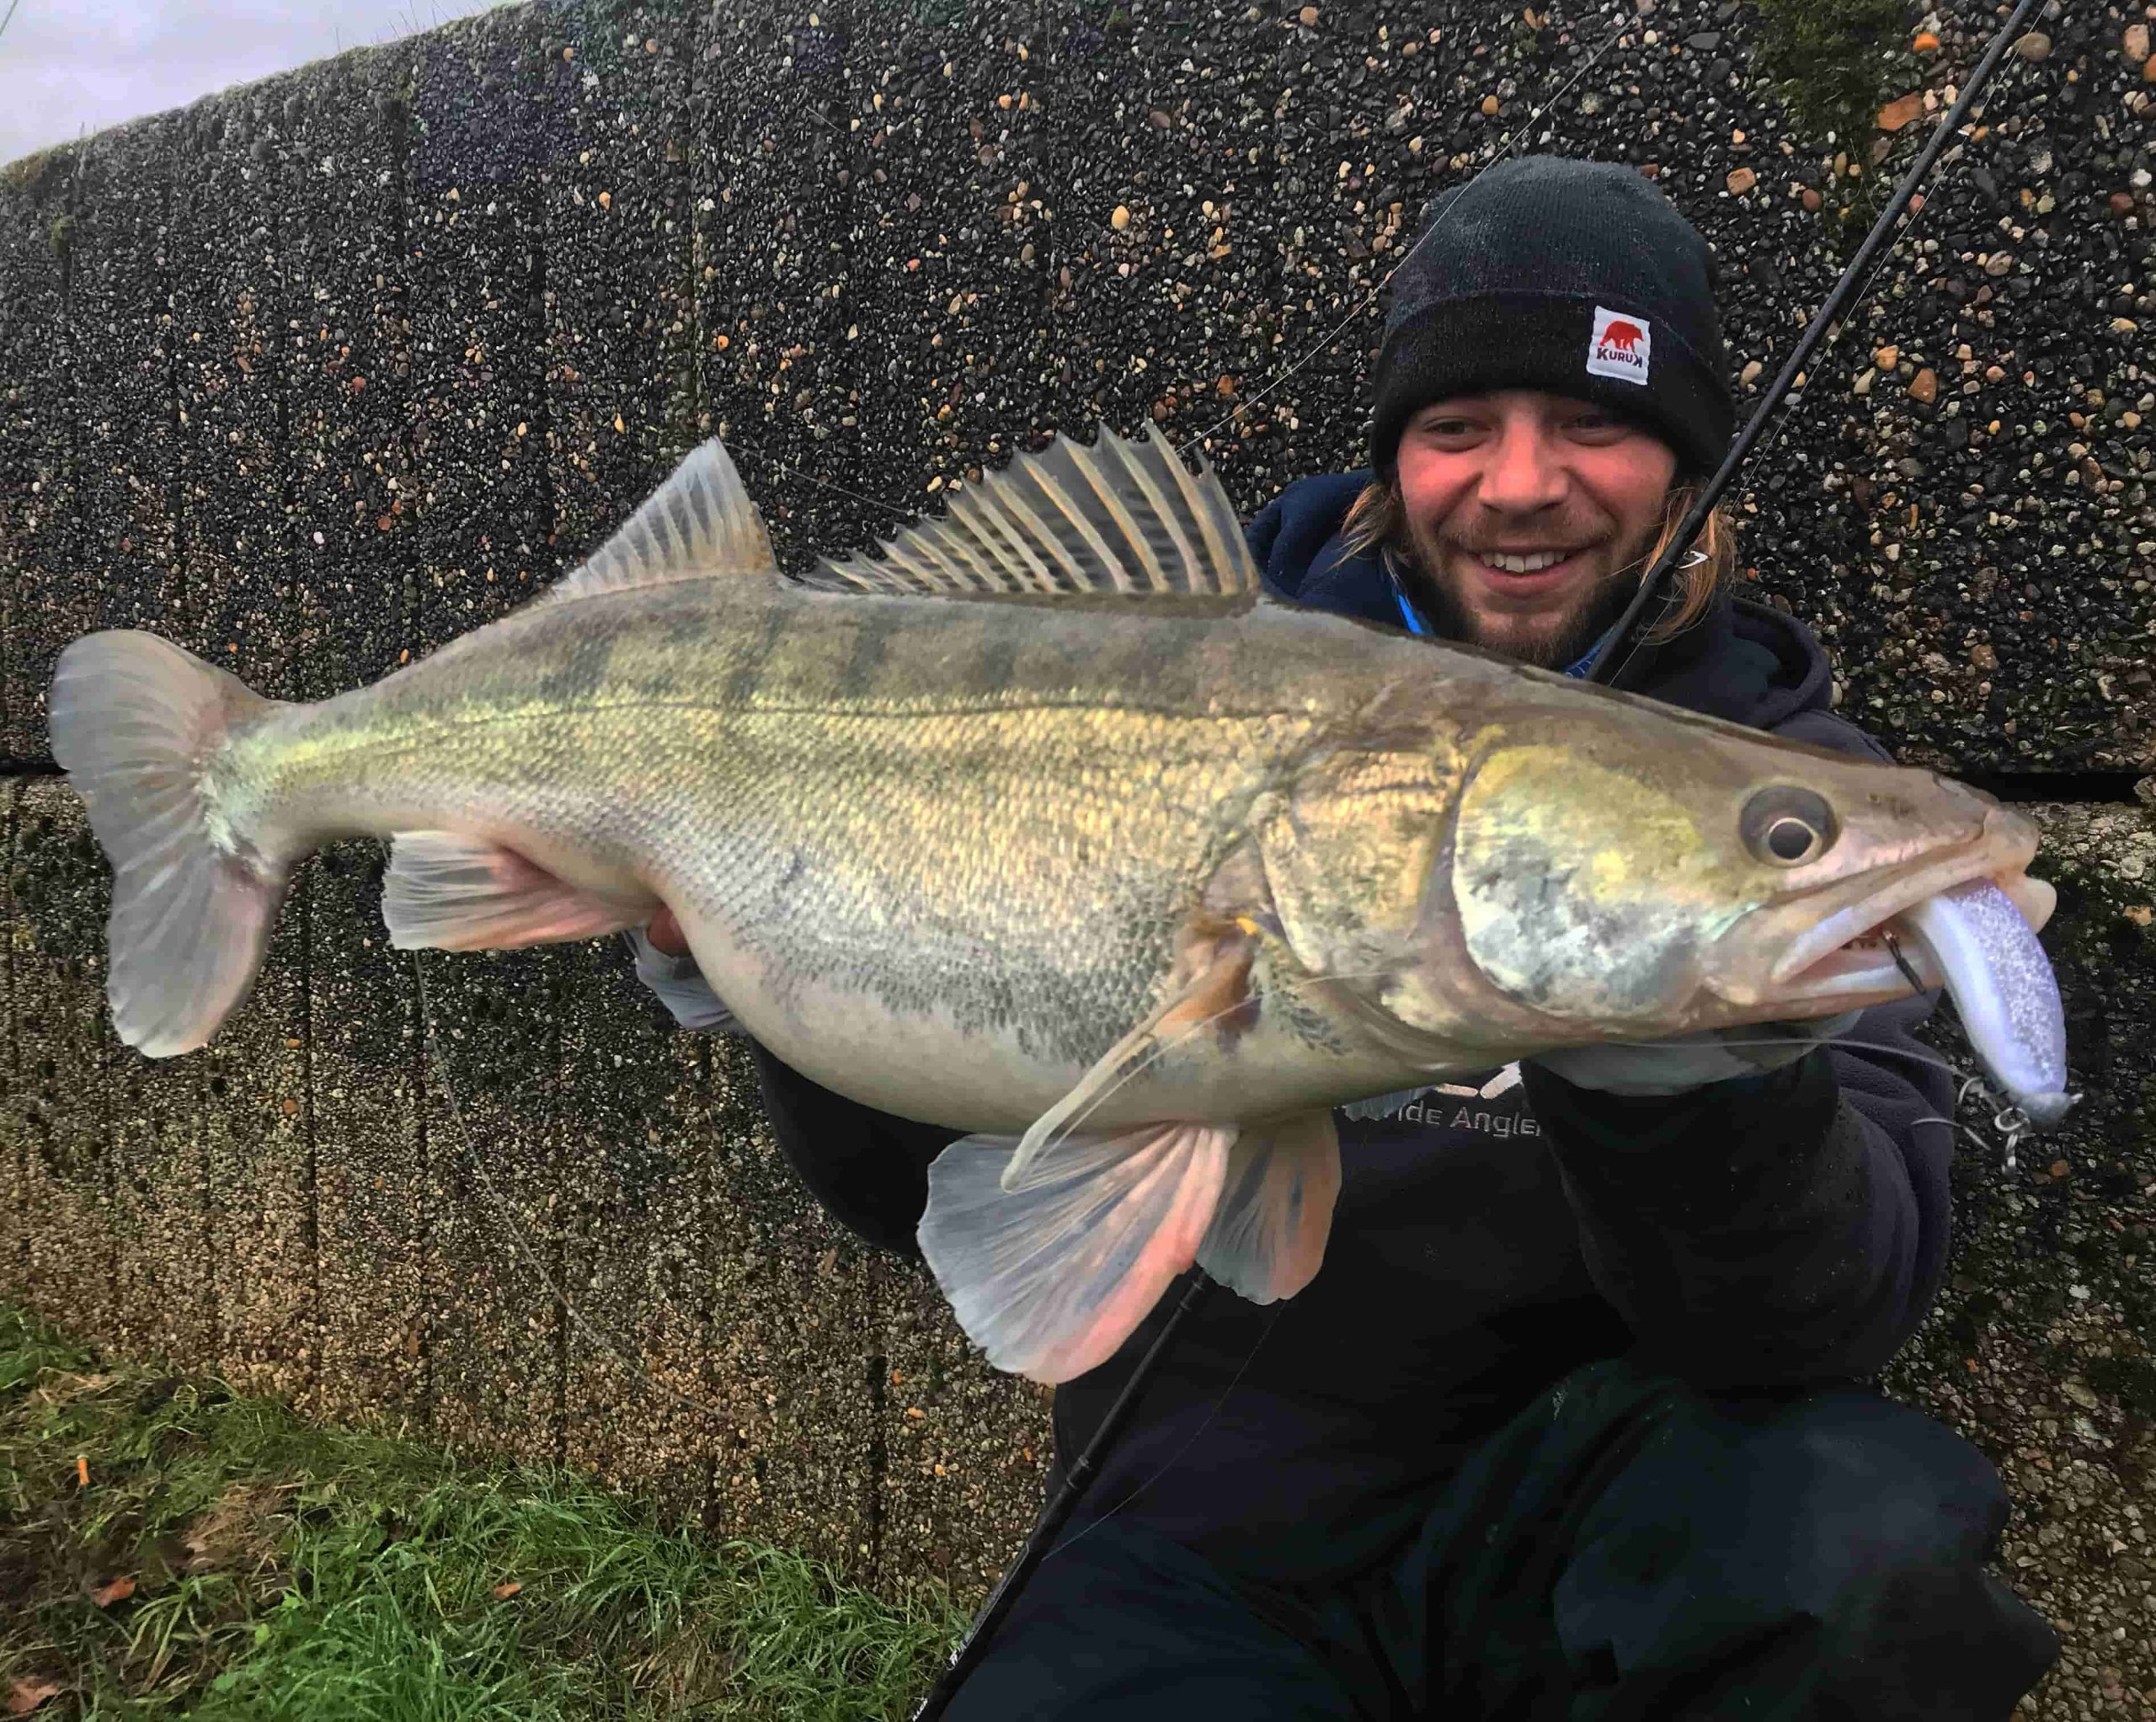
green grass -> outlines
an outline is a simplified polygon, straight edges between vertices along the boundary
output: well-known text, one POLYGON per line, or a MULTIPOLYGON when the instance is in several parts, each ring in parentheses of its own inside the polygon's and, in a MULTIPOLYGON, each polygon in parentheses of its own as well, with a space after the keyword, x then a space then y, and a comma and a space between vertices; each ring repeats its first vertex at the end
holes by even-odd
POLYGON ((275 1405, 105 1362, 0 1307, 0 1709, 50 1684, 36 1718, 307 1719, 307 1722, 537 1722, 579 1718, 867 1719, 906 1715, 963 1622, 941 1591, 925 1586, 891 1602, 846 1586, 815 1563, 766 1544, 702 1542, 658 1524, 645 1504, 605 1494, 571 1474, 459 1463, 432 1449, 364 1433, 310 1428, 275 1405), (96 1592, 120 1577, 134 1581, 133 1594, 99 1603, 96 1592))
MULTIPOLYGON (((1875 165, 1870 157, 1878 109, 1888 100, 1920 85, 1921 77, 1909 45, 1919 11, 1909 0, 1758 0, 1760 29, 1758 64, 1771 78, 1802 142, 1822 149, 1828 136, 1865 170, 1860 180, 1838 179, 1831 183, 1824 212, 1837 238, 1851 245, 1868 228, 1892 183, 1884 162, 1875 165)), ((1920 136, 1929 128, 1919 125, 1910 135, 1920 136)))

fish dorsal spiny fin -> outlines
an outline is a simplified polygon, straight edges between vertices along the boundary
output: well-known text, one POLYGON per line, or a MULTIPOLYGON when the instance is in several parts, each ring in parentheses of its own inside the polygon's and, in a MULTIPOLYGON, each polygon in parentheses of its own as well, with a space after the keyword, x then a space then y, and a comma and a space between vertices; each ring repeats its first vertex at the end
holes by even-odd
POLYGON ((552 587, 544 599, 556 600, 680 581, 739 575, 773 576, 776 567, 767 531, 730 458, 717 438, 696 447, 660 487, 588 561, 552 587))
POLYGON ((820 562, 804 583, 827 589, 964 597, 1040 597, 1068 594, 1217 599, 1239 608, 1256 600, 1260 581, 1232 504, 1209 466, 1193 476, 1173 449, 1148 427, 1143 440, 1127 440, 1105 430, 1091 449, 1062 438, 953 496, 943 519, 922 521, 883 543, 880 556, 820 562))

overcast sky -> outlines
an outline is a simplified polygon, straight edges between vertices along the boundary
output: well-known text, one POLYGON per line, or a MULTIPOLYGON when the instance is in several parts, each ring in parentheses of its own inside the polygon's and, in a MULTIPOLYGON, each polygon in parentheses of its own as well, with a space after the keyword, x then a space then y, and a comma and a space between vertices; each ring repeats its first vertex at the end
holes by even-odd
POLYGON ((38 148, 135 117, 188 104, 202 94, 280 72, 349 48, 399 38, 456 16, 486 9, 495 0, 16 0, 13 17, 0 34, 0 163, 38 148))

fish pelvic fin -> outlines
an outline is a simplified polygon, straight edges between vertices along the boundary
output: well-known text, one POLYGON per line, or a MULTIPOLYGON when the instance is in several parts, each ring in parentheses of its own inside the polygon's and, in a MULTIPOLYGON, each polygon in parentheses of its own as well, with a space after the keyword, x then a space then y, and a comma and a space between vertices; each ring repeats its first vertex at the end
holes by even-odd
POLYGON ((1321 1109, 1245 1127, 1230 1151, 1218 1207, 1195 1259, 1212 1278, 1253 1302, 1264 1305, 1293 1295, 1305 1288, 1321 1267, 1342 1177, 1337 1135, 1331 1113, 1321 1109))
POLYGON ((1213 1221, 1237 1130, 1234 1125, 1167 1122, 1065 1141, 1052 1176, 1012 1194, 1002 1188, 1002 1170, 1016 1149, 1011 1137, 969 1136, 947 1148, 930 1168, 928 1203, 917 1234, 925 1257, 963 1328, 996 1367, 1054 1383, 1085 1373, 1113 1355, 1174 1280, 1192 1265, 1213 1221))
POLYGON ((766 529, 728 454, 716 438, 700 444, 590 560, 557 583, 538 601, 554 602, 641 587, 744 574, 777 578, 776 563, 766 529))
POLYGON ((52 754, 85 803, 92 829, 114 868, 107 993, 115 1028, 122 1041, 151 1057, 169 1057, 200 1048, 245 997, 259 968, 289 877, 289 866, 262 855, 219 819, 205 768, 229 737, 279 708, 222 670, 147 632, 114 630, 78 638, 60 655, 48 704, 52 754))
POLYGON ((578 889, 506 846, 468 835, 437 830, 398 833, 384 883, 382 912, 394 948, 503 949, 596 938, 643 924, 658 908, 657 898, 633 904, 600 897, 578 889))
POLYGON ((1261 577, 1245 543, 1235 509, 1209 465, 1192 475, 1172 446, 1147 427, 1143 440, 1126 440, 1105 429, 1093 448, 1061 438, 953 496, 943 519, 924 521, 882 544, 880 557, 819 562, 804 584, 829 589, 969 597, 1034 597, 1081 594, 1215 600, 1225 610, 1245 609, 1257 600, 1261 577))

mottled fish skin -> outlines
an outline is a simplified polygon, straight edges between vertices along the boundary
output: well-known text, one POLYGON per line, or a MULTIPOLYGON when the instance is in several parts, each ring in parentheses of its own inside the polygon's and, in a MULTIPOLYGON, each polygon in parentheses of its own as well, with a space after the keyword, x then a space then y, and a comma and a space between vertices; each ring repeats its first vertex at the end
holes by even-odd
MULTIPOLYGON (((444 827, 498 838, 574 884, 627 902, 667 900, 744 1023, 814 1070, 828 1066, 835 1010, 900 1044, 915 1024, 921 1046, 893 1053, 890 1097, 917 1115, 947 1109, 953 1057, 980 1063, 984 1087, 1016 1093, 993 1119, 973 1112, 951 1123, 1022 1122, 1063 1090, 1147 1009, 1183 923, 1245 829, 1253 801, 1326 743, 1351 738, 1358 712, 1401 680, 1428 681, 1427 658, 1356 624, 1282 610, 1224 619, 1217 605, 1128 605, 967 603, 815 593, 768 581, 730 578, 586 598, 515 615, 368 689, 279 714, 241 737, 216 763, 219 802, 270 850, 303 854, 327 836, 444 827), (939 1058, 934 1096, 894 1091, 926 1057, 939 1058)), ((1435 787, 1434 754, 1390 755, 1390 770, 1435 787)), ((1420 879, 1396 856, 1386 889, 1417 897, 1420 879)))

